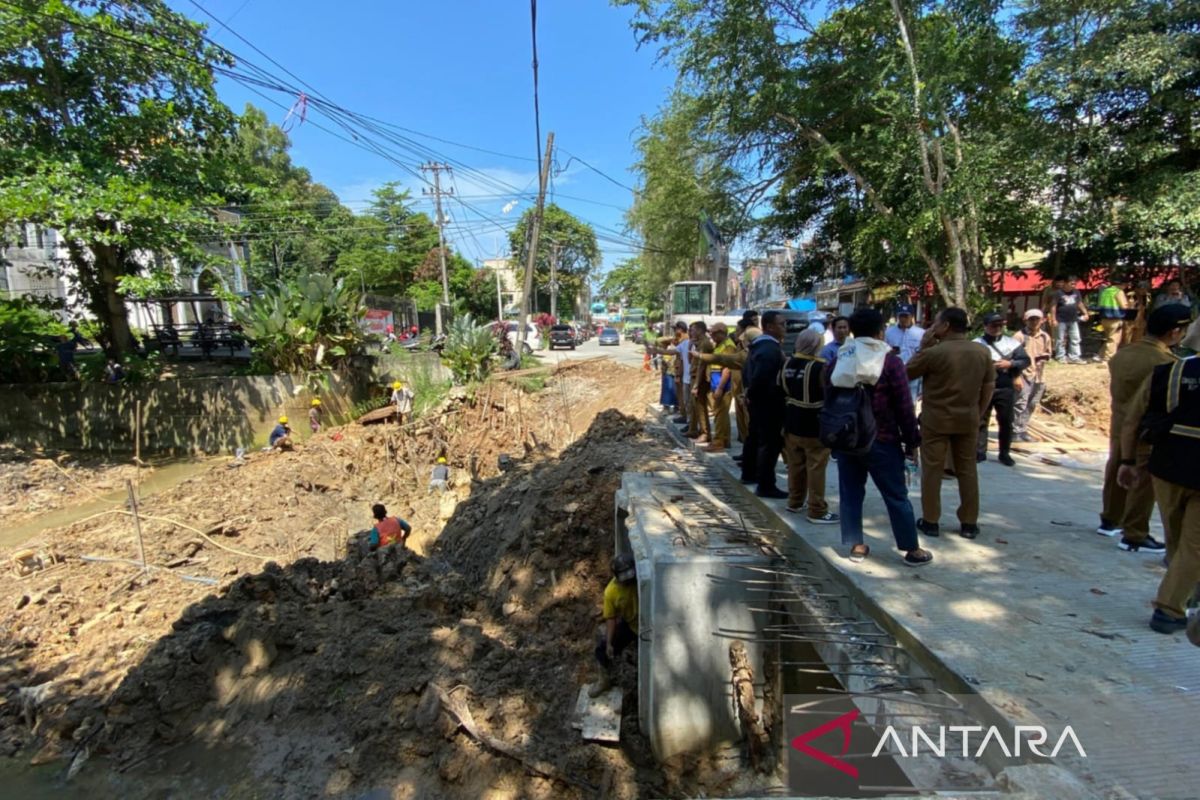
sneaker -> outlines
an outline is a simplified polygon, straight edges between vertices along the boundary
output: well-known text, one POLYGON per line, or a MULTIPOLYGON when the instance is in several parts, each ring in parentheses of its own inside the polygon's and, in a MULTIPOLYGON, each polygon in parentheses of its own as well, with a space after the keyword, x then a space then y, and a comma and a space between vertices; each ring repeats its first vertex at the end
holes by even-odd
POLYGON ((980 528, 976 524, 961 524, 960 534, 963 538, 972 539, 976 539, 980 533, 980 528))
POLYGON ((1119 549, 1128 552, 1139 552, 1153 554, 1164 553, 1166 549, 1165 544, 1156 540, 1151 536, 1147 536, 1145 540, 1140 542, 1131 542, 1124 538, 1121 539, 1118 544, 1119 549))
POLYGON ((925 565, 931 563, 933 559, 933 555, 928 551, 919 548, 908 552, 902 557, 906 565, 915 567, 925 565))
POLYGON ((1017 435, 1018 440, 1025 443, 1030 443, 1036 441, 1028 432, 1023 432, 1017 435))
POLYGON ((940 537, 940 529, 938 523, 931 523, 919 518, 916 522, 917 529, 924 535, 930 537, 940 537))
POLYGON ((1150 620, 1149 625, 1151 629, 1157 632, 1169 635, 1186 628, 1188 624, 1188 617, 1175 617, 1164 612, 1160 609, 1155 609, 1150 620))
POLYGON ((681 415, 673 417, 672 421, 677 424, 686 424, 687 419, 681 415))
POLYGON ((801 506, 795 507, 788 505, 785 510, 791 513, 796 514, 801 514, 805 512, 807 508, 807 504, 802 504, 801 506))
POLYGON ((1122 533, 1123 529, 1115 525, 1109 521, 1103 518, 1101 518, 1100 526, 1096 529, 1096 533, 1108 537, 1112 537, 1122 533))
POLYGON ((786 499, 788 496, 787 492, 782 491, 776 487, 766 487, 760 486, 756 492, 756 495, 761 498, 768 499, 786 499))
POLYGON ((839 515, 829 512, 825 512, 824 514, 818 517, 811 516, 807 517, 807 521, 814 524, 837 524, 841 521, 839 515))
POLYGON ((1014 467, 1016 463, 1014 459, 1008 454, 1003 454, 998 457, 999 463, 1006 466, 1010 467, 1014 467))

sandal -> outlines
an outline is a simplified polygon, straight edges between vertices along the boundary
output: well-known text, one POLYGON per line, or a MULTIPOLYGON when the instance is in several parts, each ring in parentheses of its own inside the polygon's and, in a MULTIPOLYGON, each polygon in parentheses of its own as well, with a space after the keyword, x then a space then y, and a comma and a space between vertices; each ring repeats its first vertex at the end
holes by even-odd
POLYGON ((849 560, 854 563, 863 563, 869 554, 870 550, 869 546, 865 544, 857 544, 852 547, 849 554, 849 560))
POLYGON ((933 561, 933 556, 929 551, 919 548, 907 552, 904 556, 904 562, 909 566, 922 566, 933 561))

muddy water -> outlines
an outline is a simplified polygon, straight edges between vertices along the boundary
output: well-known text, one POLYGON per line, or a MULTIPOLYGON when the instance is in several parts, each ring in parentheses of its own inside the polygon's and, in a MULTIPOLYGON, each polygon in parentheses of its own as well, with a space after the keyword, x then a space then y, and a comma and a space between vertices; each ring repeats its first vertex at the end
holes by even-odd
MULTIPOLYGON (((116 508, 123 508, 128 497, 124 488, 92 497, 76 504, 42 514, 17 525, 7 527, 0 525, 0 548, 15 546, 44 531, 69 525, 79 520, 116 508)), ((215 458, 176 460, 152 464, 153 470, 143 475, 140 483, 139 496, 145 498, 175 486, 184 480, 228 458, 222 457, 215 458)))
POLYGON ((70 781, 66 781, 67 759, 36 767, 29 766, 27 761, 0 757, 0 797, 27 800, 47 800, 117 798, 124 800, 177 797, 234 800, 269 797, 269 783, 251 773, 244 753, 230 748, 212 748, 199 743, 192 743, 138 766, 125 773, 118 773, 105 758, 90 759, 70 781))

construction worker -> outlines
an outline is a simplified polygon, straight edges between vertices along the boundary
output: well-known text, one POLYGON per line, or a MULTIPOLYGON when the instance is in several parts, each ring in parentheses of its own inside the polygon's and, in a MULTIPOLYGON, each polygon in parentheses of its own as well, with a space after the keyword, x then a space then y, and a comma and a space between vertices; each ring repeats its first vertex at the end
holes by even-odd
POLYGON ((375 523, 368 536, 368 546, 372 550, 398 543, 403 548, 412 531, 411 525, 402 519, 387 514, 386 507, 382 504, 376 504, 371 507, 375 523))
POLYGON ((291 450, 293 445, 291 437, 293 432, 289 426, 287 416, 280 416, 276 425, 273 429, 269 436, 268 444, 270 449, 277 450, 291 450))
MULTIPOLYGON (((711 388, 710 405, 714 420, 712 443, 708 449, 710 453, 722 452, 731 446, 730 409, 733 396, 733 375, 734 371, 731 367, 709 366, 711 388)), ((733 354, 736 350, 736 344, 729 338, 727 327, 724 322, 717 322, 712 327, 713 355, 724 354, 733 354)))
POLYGON ((610 566, 613 576, 604 591, 602 612, 604 623, 597 631, 595 653, 600 670, 599 680, 589 691, 589 697, 597 697, 610 689, 613 685, 612 672, 616 656, 637 639, 639 610, 636 565, 632 555, 623 553, 611 559, 610 566))
POLYGON ((443 456, 439 456, 431 474, 431 478, 429 488, 430 492, 444 492, 448 488, 449 474, 449 468, 447 464, 447 459, 443 456))
POLYGON ((391 386, 392 390, 391 401, 394 407, 398 424, 403 424, 405 415, 411 413, 413 398, 413 393, 399 381, 394 381, 391 386))
MULTIPOLYGON (((1154 494, 1164 518, 1168 567, 1159 587, 1149 625, 1156 632, 1170 634, 1188 627, 1187 608, 1189 600, 1195 600, 1200 576, 1200 472, 1195 468, 1200 461, 1200 358, 1192 357, 1157 366, 1138 392, 1125 416, 1122 440, 1122 458, 1118 479, 1121 485, 1130 489, 1144 481, 1146 471, 1152 477, 1154 494), (1138 438, 1148 439, 1152 445, 1147 465, 1137 463, 1135 442, 1138 438)), ((1175 313, 1191 311, 1183 306, 1163 306, 1151 314, 1150 326, 1160 310, 1175 309, 1175 313)), ((1188 632, 1191 639, 1194 626, 1188 632)))
POLYGON ((320 432, 321 428, 321 400, 317 398, 313 398, 311 402, 308 416, 309 420, 310 430, 314 435, 320 432))
POLYGON ((1166 546, 1149 535, 1149 524, 1155 501, 1153 488, 1147 480, 1126 489, 1118 480, 1120 466, 1127 459, 1144 468, 1150 456, 1150 445, 1137 443, 1136 430, 1140 416, 1130 423, 1128 413, 1141 389, 1156 367, 1177 361, 1170 349, 1180 340, 1189 321, 1189 310, 1181 306, 1164 306, 1151 312, 1147 321, 1146 333, 1139 341, 1121 349, 1109 362, 1111 413, 1109 455, 1105 470, 1100 521, 1097 533, 1111 537, 1121 535, 1120 548, 1128 552, 1162 553, 1166 546), (1127 433, 1134 437, 1127 449, 1123 441, 1127 433), (1125 431, 1126 424, 1132 424, 1133 430, 1125 431))
POLYGON ((1129 306, 1129 302, 1120 284, 1114 280, 1100 291, 1098 305, 1104 339, 1101 350, 1096 360, 1100 362, 1107 362, 1116 352, 1121 342, 1126 310, 1129 306))

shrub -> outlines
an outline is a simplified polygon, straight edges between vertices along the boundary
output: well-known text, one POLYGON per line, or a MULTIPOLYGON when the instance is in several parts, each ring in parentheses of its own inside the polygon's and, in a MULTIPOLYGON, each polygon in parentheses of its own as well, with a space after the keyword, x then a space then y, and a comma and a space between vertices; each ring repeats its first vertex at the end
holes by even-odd
POLYGON ((454 382, 461 385, 473 380, 483 380, 487 374, 490 358, 496 350, 496 340, 489 324, 477 325, 471 315, 467 314, 454 320, 450 325, 442 354, 443 359, 453 376, 454 382))
POLYGON ((0 380, 7 382, 23 382, 49 379, 57 361, 54 345, 60 336, 68 333, 68 328, 57 319, 52 313, 25 299, 0 300, 0 380))
POLYGON ((268 289, 262 296, 253 298, 246 305, 235 308, 234 315, 252 342, 255 360, 274 371, 296 374, 317 369, 332 369, 351 356, 363 351, 368 337, 359 324, 365 313, 361 297, 356 291, 327 275, 307 274, 297 278, 295 282, 268 289))

